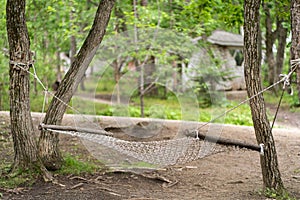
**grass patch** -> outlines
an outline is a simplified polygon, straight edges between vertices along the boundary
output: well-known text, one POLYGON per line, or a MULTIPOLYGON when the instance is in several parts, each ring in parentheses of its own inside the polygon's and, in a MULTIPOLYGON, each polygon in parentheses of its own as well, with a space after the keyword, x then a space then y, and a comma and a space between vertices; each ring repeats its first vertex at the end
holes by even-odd
MULTIPOLYGON (((247 104, 243 104, 234 110, 226 114, 225 123, 227 124, 242 125, 249 126, 253 126, 253 122, 252 119, 250 106, 247 104)), ((240 103, 235 101, 227 105, 226 108, 228 110, 238 105, 240 103)))
POLYGON ((32 186, 32 185, 40 174, 38 171, 28 170, 18 170, 12 174, 9 174, 8 172, 10 168, 11 167, 7 165, 5 166, 1 166, 1 171, 2 171, 0 179, 0 187, 5 188, 15 188, 21 186, 32 186))
MULTIPOLYGON (((294 87, 293 89, 295 93, 292 95, 290 95, 286 93, 285 94, 283 97, 281 105, 285 107, 288 107, 292 111, 300 112, 300 103, 298 97, 298 96, 295 91, 297 91, 298 90, 294 87)), ((264 98, 267 103, 271 103, 272 104, 277 105, 279 101, 281 93, 281 91, 280 90, 276 98, 276 95, 275 97, 273 92, 265 92, 264 94, 264 98)))
POLYGON ((73 156, 69 154, 66 154, 64 158, 64 162, 62 167, 61 168, 58 172, 60 174, 66 175, 67 174, 72 174, 76 175, 85 174, 91 174, 96 172, 102 168, 91 162, 80 161, 79 156, 73 156))

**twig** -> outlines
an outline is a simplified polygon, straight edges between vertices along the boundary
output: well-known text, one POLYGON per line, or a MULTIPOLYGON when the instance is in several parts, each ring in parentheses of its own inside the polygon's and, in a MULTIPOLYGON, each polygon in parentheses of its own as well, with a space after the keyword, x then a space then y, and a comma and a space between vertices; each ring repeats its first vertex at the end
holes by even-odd
POLYGON ((119 194, 115 191, 109 188, 105 187, 101 186, 103 187, 98 187, 96 188, 102 190, 112 193, 114 193, 114 195, 119 196, 123 196, 119 194))
POLYGON ((140 174, 140 176, 150 179, 158 180, 161 181, 165 182, 169 184, 170 183, 172 183, 175 182, 168 179, 167 178, 162 176, 158 174, 149 175, 145 174, 140 174))
POLYGON ((70 189, 75 189, 84 185, 84 183, 80 182, 82 183, 79 183, 71 187, 70 189))
POLYGON ((81 180, 86 182, 90 181, 82 177, 78 176, 75 176, 68 179, 75 180, 73 179, 81 180))
POLYGON ((163 185, 161 185, 165 188, 169 188, 172 187, 178 183, 180 181, 177 180, 172 183, 163 183, 163 185))

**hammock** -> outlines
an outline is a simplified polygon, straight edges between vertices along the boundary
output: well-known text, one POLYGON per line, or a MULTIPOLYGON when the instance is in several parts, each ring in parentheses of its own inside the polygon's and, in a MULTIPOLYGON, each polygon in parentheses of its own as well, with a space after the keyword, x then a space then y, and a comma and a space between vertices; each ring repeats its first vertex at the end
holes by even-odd
POLYGON ((40 129, 51 131, 58 133, 79 137, 86 140, 97 143, 114 150, 124 155, 137 159, 137 160, 160 166, 166 166, 184 164, 207 156, 213 154, 224 151, 224 146, 228 146, 241 148, 245 148, 256 151, 262 152, 262 146, 240 143, 242 142, 207 136, 200 134, 197 132, 190 132, 186 133, 186 137, 175 139, 155 141, 140 142, 134 141, 128 141, 112 137, 112 134, 103 130, 97 130, 51 125, 40 124, 40 129))

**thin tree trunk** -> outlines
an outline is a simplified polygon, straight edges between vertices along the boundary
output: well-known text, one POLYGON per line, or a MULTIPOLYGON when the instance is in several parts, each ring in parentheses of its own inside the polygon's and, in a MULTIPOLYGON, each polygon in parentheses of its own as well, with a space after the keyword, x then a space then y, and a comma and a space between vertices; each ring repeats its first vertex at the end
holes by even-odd
MULTIPOLYGON (((136 57, 134 60, 135 67, 138 69, 139 75, 138 87, 139 91, 140 107, 141 118, 142 117, 144 117, 144 81, 145 83, 144 76, 144 64, 146 63, 142 63, 140 66, 140 62, 139 62, 136 57)), ((133 0, 133 7, 134 17, 136 21, 138 18, 137 4, 137 0, 133 0)), ((137 45, 138 41, 138 29, 135 22, 134 27, 134 44, 137 45)), ((136 49, 136 53, 138 53, 137 51, 136 49)))
POLYGON ((140 5, 143 6, 147 6, 148 4, 148 0, 141 0, 140 5))
POLYGON ((273 51, 273 47, 275 40, 275 32, 272 31, 272 25, 273 25, 270 12, 270 7, 269 9, 268 3, 264 3, 263 6, 266 17, 265 21, 266 31, 266 37, 265 41, 266 45, 266 56, 268 67, 268 73, 267 78, 269 85, 272 85, 274 82, 276 70, 276 65, 273 51))
POLYGON ((0 112, 2 109, 2 94, 4 94, 3 85, 3 83, 0 83, 0 112))
MULTIPOLYGON (((117 59, 112 62, 112 66, 114 70, 114 77, 116 84, 117 99, 117 103, 119 104, 121 103, 120 96, 120 90, 119 81, 121 77, 121 69, 124 62, 122 59, 126 59, 121 57, 120 59, 116 58, 117 59)), ((126 22, 125 19, 125 15, 121 8, 120 7, 116 5, 114 11, 117 18, 115 30, 118 34, 122 33, 124 34, 127 30, 126 22)))
MULTIPOLYGON (((298 0, 292 0, 291 3, 291 25, 292 39, 292 43, 290 51, 291 55, 291 60, 299 59, 300 57, 300 1, 298 0)), ((297 76, 297 83, 298 97, 300 103, 300 68, 298 64, 297 67, 297 72, 296 70, 297 76)))
POLYGON ((76 37, 73 35, 70 37, 70 56, 71 66, 73 62, 74 62, 77 49, 76 37))
POLYGON ((115 6, 114 12, 115 10, 115 15, 117 18, 115 30, 118 34, 119 33, 127 31, 127 28, 125 19, 125 15, 121 8, 119 6, 115 6))
MULTIPOLYGON (((102 0, 99 4, 98 9, 96 13, 93 25, 89 33, 75 59, 70 68, 63 79, 56 93, 56 96, 65 103, 63 103, 54 97, 50 104, 43 123, 46 124, 61 124, 62 119, 65 112, 68 104, 76 90, 80 82, 83 78, 86 70, 97 50, 105 34, 107 25, 109 21, 111 12, 115 2, 115 0, 102 0)), ((39 153, 44 164, 47 168, 52 170, 56 170, 60 168, 62 163, 62 159, 61 154, 58 147, 59 139, 58 134, 47 131, 41 131, 39 142, 39 153)))
POLYGON ((284 58, 285 54, 286 42, 288 31, 287 29, 283 27, 282 21, 278 20, 277 23, 277 29, 278 47, 276 57, 276 71, 275 82, 277 82, 280 78, 279 76, 282 72, 284 64, 284 58))
MULTIPOLYGON (((264 151, 264 155, 260 156, 261 165, 263 178, 264 188, 274 189, 278 192, 283 192, 283 184, 280 173, 278 165, 277 155, 274 140, 269 122, 267 118, 265 104, 264 100, 263 95, 258 95, 257 97, 253 98, 250 102, 251 111, 253 120, 256 137, 258 144, 264 144, 265 148, 264 151)), ((262 90, 261 82, 260 77, 260 64, 258 52, 258 39, 260 19, 259 14, 260 1, 254 0, 245 0, 244 3, 244 47, 245 69, 245 78, 247 89, 248 96, 250 97, 256 94, 262 90)))
POLYGON ((114 70, 114 79, 116 84, 117 102, 118 106, 121 102, 120 97, 120 90, 119 81, 121 77, 120 69, 121 65, 122 64, 118 62, 118 59, 116 59, 111 63, 113 64, 111 64, 114 70))
MULTIPOLYGON (((61 63, 60 52, 58 51, 56 51, 56 65, 57 69, 56 76, 56 81, 59 82, 62 80, 62 74, 61 63)), ((57 49, 59 49, 58 47, 57 49)))
POLYGON ((169 0, 168 2, 170 10, 169 9, 170 19, 169 24, 170 22, 169 28, 172 29, 174 25, 175 21, 174 19, 175 19, 173 15, 174 15, 173 12, 174 14, 173 9, 173 0, 169 0))
POLYGON ((258 47, 258 60, 260 63, 261 66, 262 58, 262 46, 263 40, 261 27, 259 27, 258 40, 257 49, 258 47))

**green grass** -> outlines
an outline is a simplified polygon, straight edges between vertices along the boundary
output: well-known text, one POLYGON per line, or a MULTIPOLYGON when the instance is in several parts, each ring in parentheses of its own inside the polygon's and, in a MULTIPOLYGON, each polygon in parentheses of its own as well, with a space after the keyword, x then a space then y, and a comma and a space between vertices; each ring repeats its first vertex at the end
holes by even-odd
POLYGON ((64 174, 62 175, 71 174, 78 175, 86 173, 90 174, 98 171, 102 168, 100 166, 93 163, 94 162, 89 162, 81 161, 79 157, 80 156, 75 156, 68 154, 67 153, 64 157, 64 162, 61 169, 56 173, 60 174, 64 174))
MULTIPOLYGON (((188 120, 190 119, 195 120, 194 115, 194 110, 191 112, 186 111, 183 105, 183 109, 176 98, 171 97, 167 99, 155 98, 151 97, 147 97, 144 102, 145 106, 144 110, 145 114, 145 117, 164 119, 175 120, 188 120), (185 115, 183 118, 183 111, 185 115), (191 116, 187 115, 191 114, 191 116)), ((132 103, 128 106, 129 105, 121 106, 112 106, 78 98, 74 98, 72 105, 83 114, 92 114, 108 116, 121 116, 140 117, 140 112, 139 101, 137 98, 133 98, 132 103)), ((218 123, 222 123, 239 125, 252 126, 252 120, 251 115, 250 108, 247 104, 243 104, 236 109, 228 113, 223 117, 222 117, 214 122, 218 123)), ((224 105, 213 106, 205 108, 198 107, 199 117, 198 121, 207 122, 220 115, 238 104, 240 102, 232 101, 222 104, 224 105)), ((72 111, 68 110, 68 113, 72 113, 72 111)))
MULTIPOLYGON (((294 88, 294 93, 293 95, 289 95, 286 91, 284 94, 281 104, 282 106, 290 108, 291 111, 296 108, 296 109, 296 110, 300 111, 300 109, 298 109, 300 106, 299 100, 298 97, 296 90, 296 88, 294 88)), ((281 93, 281 90, 276 97, 273 92, 265 92, 264 94, 264 98, 267 103, 271 103, 272 104, 277 105, 279 101, 281 93)))
MULTIPOLYGON (((170 101, 166 100, 151 98, 146 98, 145 101, 145 117, 164 119, 176 120, 184 120, 190 116, 187 116, 183 119, 182 114, 182 110, 179 104, 173 100, 170 101)), ((80 109, 80 106, 85 106, 86 109, 81 109, 84 114, 91 114, 96 113, 97 115, 114 116, 121 116, 140 117, 140 108, 138 104, 134 102, 128 106, 111 106, 84 100, 85 101, 78 104, 80 109), (95 111, 90 111, 94 109, 95 107, 95 111)), ((232 111, 228 113, 220 119, 215 121, 217 123, 222 123, 240 125, 252 126, 252 120, 251 116, 250 107, 246 104, 245 104, 232 111)), ((220 115, 238 104, 238 102, 231 102, 221 106, 214 106, 206 108, 198 108, 199 114, 199 121, 203 122, 207 122, 220 115)), ((193 119, 193 116, 189 117, 193 119)))

